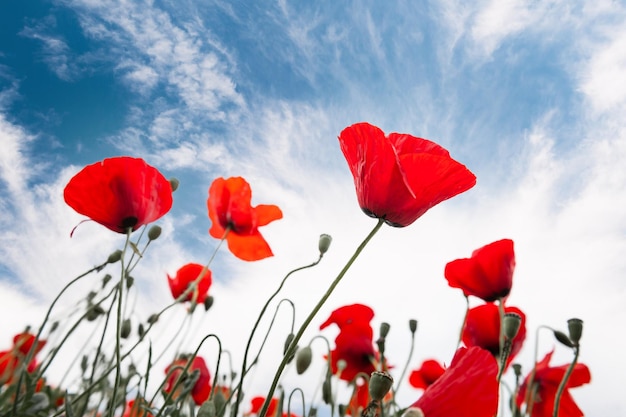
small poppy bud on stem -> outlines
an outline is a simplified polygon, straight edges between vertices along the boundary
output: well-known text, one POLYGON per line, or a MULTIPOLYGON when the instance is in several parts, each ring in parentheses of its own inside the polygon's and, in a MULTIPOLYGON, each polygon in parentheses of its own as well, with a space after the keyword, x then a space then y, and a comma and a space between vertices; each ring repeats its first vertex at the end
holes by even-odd
POLYGON ((556 339, 561 343, 566 346, 571 348, 574 347, 574 344, 567 335, 563 332, 554 329, 553 333, 556 339))
POLYGON ((155 314, 150 315, 147 320, 147 321, 149 324, 153 324, 157 322, 159 318, 159 315, 155 313, 155 314))
POLYGON ((568 320, 568 324, 569 336, 570 339, 576 347, 578 345, 582 335, 583 325, 583 321, 577 318, 573 318, 568 320))
POLYGON ((331 382, 330 378, 326 378, 323 383, 322 388, 322 397, 325 404, 332 404, 332 389, 331 382))
POLYGON ((296 355, 296 370, 299 375, 303 374, 308 368, 312 361, 312 349, 308 346, 306 346, 300 349, 299 349, 296 355))
POLYGON ((208 311, 212 306, 214 302, 214 297, 212 296, 207 296, 204 300, 203 302, 205 310, 206 311, 208 311))
POLYGON ((172 191, 172 192, 176 191, 179 186, 180 183, 178 179, 173 177, 174 178, 170 178, 169 181, 172 191))
POLYGON ((332 237, 330 235, 326 234, 321 234, 319 240, 319 242, 318 247, 321 255, 325 254, 328 250, 332 241, 332 237))
POLYGON ((118 249, 119 250, 117 250, 110 254, 107 260, 107 263, 111 264, 120 261, 122 255, 122 251, 118 249))
POLYGON ((130 319, 126 318, 123 322, 120 330, 120 334, 121 338, 126 339, 130 335, 131 329, 131 324, 130 319))
POLYGON ((505 313, 503 321, 503 328, 505 337, 509 340, 512 340, 517 334, 519 330, 521 323, 521 316, 515 313, 505 313))
POLYGON ((162 228, 161 227, 157 225, 152 225, 154 226, 151 226, 148 232, 148 237, 150 241, 158 239, 162 232, 162 228))
POLYGON ((418 323, 417 320, 413 319, 410 319, 409 322, 409 327, 412 334, 413 334, 416 332, 418 323))
POLYGON ((390 325, 388 323, 384 322, 382 322, 380 326, 380 337, 382 338, 386 338, 388 334, 390 329, 390 325))
POLYGON ((379 372, 377 371, 372 373, 369 382, 369 393, 373 401, 381 401, 391 388, 393 384, 393 378, 386 372, 379 372))

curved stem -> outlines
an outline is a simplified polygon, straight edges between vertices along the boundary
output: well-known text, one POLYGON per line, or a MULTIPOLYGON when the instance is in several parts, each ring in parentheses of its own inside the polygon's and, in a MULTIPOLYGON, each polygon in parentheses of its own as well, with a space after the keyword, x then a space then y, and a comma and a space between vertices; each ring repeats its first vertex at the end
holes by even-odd
MULTIPOLYGON (((271 302, 278 294, 289 277, 296 272, 315 266, 321 261, 323 254, 320 253, 318 259, 312 263, 295 269, 291 271, 285 276, 276 290, 268 299, 262 309, 253 327, 247 343, 243 358, 241 372, 241 376, 236 388, 237 394, 235 402, 233 406, 233 416, 237 415, 239 404, 241 401, 243 382, 245 376, 247 372, 247 358, 251 346, 252 340, 262 318, 271 302)), ((262 415, 258 416, 262 417, 262 415)))
POLYGON ((376 233, 381 228, 384 223, 384 219, 379 219, 376 225, 357 248, 355 252, 324 294, 301 326, 298 332, 292 341, 279 366, 276 372, 269 391, 258 417, 265 417, 272 397, 282 373, 288 361, 296 350, 297 344, 308 326, 314 317, 319 311, 349 269, 365 247, 376 233))
POLYGON ((402 382, 403 381, 407 371, 414 351, 415 343, 415 332, 411 332, 411 341, 409 353, 407 360, 401 374, 395 389, 393 391, 393 396, 395 402, 395 397, 400 386, 402 382))
POLYGON ((574 369, 577 362, 579 356, 580 346, 578 345, 573 348, 574 350, 574 357, 571 363, 563 377, 560 383, 555 397, 554 404, 553 417, 558 417, 559 412, 559 408, 561 397, 564 391, 568 381, 574 369))

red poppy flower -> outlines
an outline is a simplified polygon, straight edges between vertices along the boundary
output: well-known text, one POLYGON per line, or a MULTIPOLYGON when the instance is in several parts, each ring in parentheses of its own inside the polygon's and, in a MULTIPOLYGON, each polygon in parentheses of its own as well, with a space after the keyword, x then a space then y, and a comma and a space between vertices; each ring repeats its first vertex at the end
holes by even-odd
POLYGON ((496 377, 498 370, 498 365, 490 353, 478 347, 460 348, 456 353, 449 367, 439 379, 425 390, 423 394, 412 406, 420 409, 426 417, 493 417, 497 414, 498 394, 498 384, 496 377))
POLYGON ((66 203, 76 211, 112 230, 119 233, 126 233, 128 228, 135 230, 162 217, 171 209, 173 203, 171 186, 168 180, 155 168, 149 165, 142 159, 123 156, 106 159, 85 167, 71 179, 65 188, 64 195, 66 203))
POLYGON ((376 369, 377 354, 373 345, 373 331, 370 322, 374 316, 374 311, 368 306, 361 304, 352 304, 335 309, 326 321, 319 326, 321 330, 332 324, 336 324, 341 329, 335 340, 336 347, 331 353, 331 369, 334 375, 339 371, 337 364, 340 359, 346 362, 346 367, 339 375, 340 379, 351 381, 362 371, 368 375, 376 369))
MULTIPOLYGON (((26 357, 30 351, 34 344, 35 340, 35 335, 28 332, 23 332, 23 333, 15 335, 13 339, 14 349, 17 349, 20 353, 26 357)), ((42 350, 46 343, 46 340, 38 340, 34 353, 34 355, 38 354, 42 350)))
MULTIPOLYGON (((195 383, 191 393, 193 399, 196 405, 200 405, 209 398, 211 390, 211 377, 205 361, 202 357, 196 356, 192 361, 191 365, 184 376, 183 374, 181 378, 185 378, 196 370, 199 372, 199 376, 195 383)), ((169 394, 176 384, 182 373, 182 371, 187 364, 189 360, 181 358, 176 360, 165 369, 165 373, 169 375, 163 391, 168 394, 169 394), (169 371, 173 369, 171 373, 169 371)), ((177 390, 182 389, 182 382, 178 384, 177 390)))
POLYGON ((356 383, 355 389, 346 409, 346 414, 353 416, 361 416, 362 411, 368 406, 369 402, 369 386, 368 382, 363 380, 359 379, 356 383))
MULTIPOLYGON (((534 394, 530 400, 531 404, 526 404, 527 410, 532 409, 531 417, 552 417, 555 399, 558 387, 569 365, 563 365, 556 367, 550 367, 549 365, 553 352, 549 352, 543 360, 537 363, 531 390, 534 394)), ((577 405, 568 390, 568 388, 574 388, 591 382, 591 375, 587 366, 583 364, 576 364, 563 392, 559 404, 559 417, 582 417, 583 413, 577 405)), ((529 376, 521 386, 516 399, 518 407, 524 403, 527 395, 529 376)))
MULTIPOLYGON (((171 292, 174 299, 178 299, 187 289, 189 285, 195 281, 202 275, 202 277, 196 287, 197 291, 195 298, 196 302, 200 303, 204 302, 212 282, 211 271, 207 269, 202 265, 193 263, 189 263, 179 269, 173 278, 168 275, 168 281, 171 292)), ((194 291, 192 291, 186 296, 185 301, 192 301, 194 298, 194 291)))
POLYGON ((421 367, 411 372, 409 379, 409 383, 414 387, 420 389, 426 389, 431 385, 445 372, 445 368, 440 363, 432 359, 422 361, 421 367))
MULTIPOLYGON (((499 345, 500 331, 500 319, 498 306, 492 303, 488 303, 473 308, 469 310, 464 328, 462 334, 462 340, 466 346, 478 346, 491 352, 495 357, 499 357, 500 343, 499 345)), ((513 340, 510 353, 507 362, 507 366, 513 359, 521 349, 526 336, 525 315, 519 308, 504 306, 505 313, 517 313, 521 318, 521 323, 517 334, 513 340)))
POLYGON ((153 414, 147 411, 143 406, 147 405, 147 401, 139 396, 136 400, 132 400, 128 401, 127 405, 126 405, 124 413, 121 417, 153 417, 153 414))
POLYGON ((475 176, 463 165, 451 158, 448 151, 431 141, 406 134, 392 133, 387 136, 377 127, 367 123, 358 123, 344 129, 339 136, 340 146, 354 178, 359 205, 368 216, 383 219, 391 226, 402 227, 409 225, 435 205, 473 187, 476 182, 475 176))
POLYGON ((327 320, 319 326, 321 330, 332 324, 336 324, 341 331, 349 326, 354 326, 360 324, 364 324, 371 330, 370 323, 374 316, 374 310, 367 306, 362 304, 354 304, 350 305, 344 306, 333 311, 327 320))
POLYGON ((212 225, 209 231, 210 235, 219 239, 223 238, 225 231, 229 229, 226 239, 230 250, 234 255, 243 260, 250 261, 260 260, 274 255, 268 244, 258 230, 259 227, 264 226, 275 220, 282 219, 282 213, 280 208, 274 205, 259 205, 255 207, 251 207, 251 190, 249 185, 242 177, 232 177, 227 179, 217 178, 212 184, 209 190, 209 196, 207 203, 209 215, 212 225))
MULTIPOLYGON (((258 415, 261 410, 266 398, 264 397, 258 396, 251 399, 251 410, 247 413, 244 414, 244 416, 254 415, 258 415)), ((278 398, 272 398, 269 403, 268 408, 266 412, 266 417, 277 417, 279 402, 278 398)), ((281 417, 288 417, 288 413, 283 412, 281 417)), ((289 413, 293 417, 298 417, 293 413, 289 413)))
POLYGON ((472 295, 480 298, 487 302, 490 302, 507 297, 510 293, 515 265, 514 242, 509 239, 504 239, 489 244, 478 249, 473 252, 471 258, 458 259, 448 263, 445 268, 444 274, 450 287, 462 289, 466 296, 472 295))

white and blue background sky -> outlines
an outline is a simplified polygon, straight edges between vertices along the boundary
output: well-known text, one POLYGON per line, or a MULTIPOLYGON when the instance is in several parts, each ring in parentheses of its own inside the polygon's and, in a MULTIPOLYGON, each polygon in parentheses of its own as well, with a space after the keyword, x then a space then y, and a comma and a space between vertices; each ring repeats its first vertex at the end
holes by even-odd
MULTIPOLYGON (((528 339, 519 359, 527 372, 531 368, 536 326, 547 325, 565 330, 567 318, 580 317, 585 323, 580 360, 590 366, 593 384, 571 391, 586 415, 622 415, 626 410, 622 389, 626 382, 623 356, 626 288, 626 4, 618 1, 368 1, 195 1, 33 0, 3 2, 0 9, 0 350, 9 347, 11 336, 28 325, 38 326, 49 302, 70 279, 95 265, 123 244, 123 238, 92 222, 81 225, 70 239, 70 230, 84 218, 63 203, 62 188, 82 166, 114 155, 140 156, 167 176, 181 180, 172 211, 158 223, 165 230, 135 272, 138 317, 144 318, 171 300, 165 277, 187 262, 206 263, 218 243, 208 235, 207 190, 214 177, 245 176, 253 188, 253 204, 278 204, 285 218, 262 229, 276 256, 256 263, 242 263, 222 248, 212 264, 214 308, 193 323, 198 335, 218 333, 237 364, 256 314, 287 271, 316 259, 318 234, 331 233, 334 243, 321 265, 288 281, 282 296, 294 300, 300 323, 374 223, 358 209, 351 177, 336 140, 341 129, 364 120, 390 131, 409 133, 439 142, 478 176, 475 188, 438 206, 406 229, 384 228, 362 254, 305 336, 305 344, 333 308, 361 301, 376 309, 375 329, 382 320, 391 323, 387 357, 401 369, 408 350, 408 318, 420 321, 412 367, 429 357, 450 362, 465 306, 461 291, 448 288, 442 272, 446 263, 494 240, 513 238, 518 263, 510 302, 528 313, 528 339)), ((274 335, 245 393, 264 396, 288 327, 274 335)), ((568 363, 572 353, 540 332, 539 358, 556 346, 554 365, 568 363)), ((406 385, 399 397, 407 406, 420 394, 406 385)), ((76 304, 81 291, 62 299, 60 310, 76 304)), ((209 342, 201 351, 211 365, 216 349, 209 342)), ((307 384, 291 370, 284 385, 307 384)), ((160 333, 174 332, 178 322, 170 319, 160 333)), ((87 286, 100 284, 95 275, 87 286)))

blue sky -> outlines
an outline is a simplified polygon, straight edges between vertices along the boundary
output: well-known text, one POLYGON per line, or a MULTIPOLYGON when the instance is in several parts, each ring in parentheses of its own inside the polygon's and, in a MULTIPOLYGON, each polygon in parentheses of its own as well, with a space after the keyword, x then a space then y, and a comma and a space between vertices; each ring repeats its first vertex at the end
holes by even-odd
MULTIPOLYGON (((626 7, 622 2, 518 1, 331 2, 123 1, 61 0, 35 1, 3 3, 0 15, 0 203, 1 212, 0 281, 4 315, 23 308, 24 320, 2 328, 3 339, 28 324, 37 324, 44 305, 68 280, 120 245, 120 239, 97 225, 84 224, 70 240, 69 232, 82 218, 62 203, 62 188, 79 167, 113 155, 137 155, 181 182, 172 212, 160 222, 165 235, 143 262, 137 305, 168 299, 165 277, 186 262, 205 262, 217 243, 207 234, 206 194, 213 177, 243 175, 252 185, 254 202, 280 205, 286 217, 263 232, 277 255, 273 259, 245 266, 223 250, 213 264, 216 305, 205 320, 230 335, 235 353, 239 334, 247 331, 262 300, 287 270, 313 258, 319 233, 333 234, 333 249, 316 273, 306 273, 286 291, 306 310, 344 262, 373 224, 358 209, 350 176, 335 138, 344 127, 359 121, 373 122, 387 132, 403 132, 437 141, 478 176, 476 188, 437 207, 407 229, 383 229, 319 317, 343 303, 368 302, 377 311, 377 320, 388 320, 400 330, 409 316, 420 319, 419 351, 414 362, 427 357, 449 358, 464 306, 461 295, 445 286, 444 264, 505 236, 515 240, 518 266, 510 302, 528 312, 530 333, 522 358, 530 367, 536 325, 564 326, 566 318, 580 316, 587 324, 581 359, 591 367, 593 384, 572 392, 587 415, 615 414, 626 409, 615 388, 626 383, 624 363, 606 353, 626 339, 615 331, 625 319, 626 175, 622 162, 626 156, 626 7), (248 307, 233 318, 232 309, 244 300, 248 307)), ((558 347, 556 356, 563 364, 570 357, 558 347)), ((545 353, 554 345, 545 340, 540 349, 545 353)), ((398 358, 406 350, 398 341, 398 358)))

